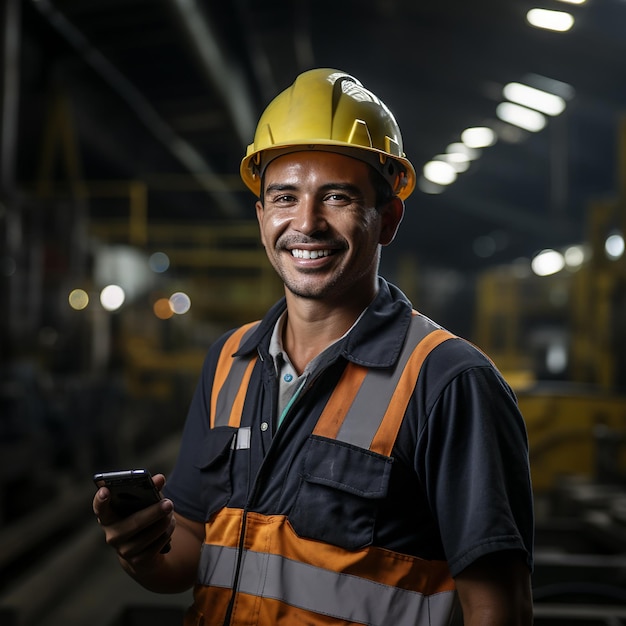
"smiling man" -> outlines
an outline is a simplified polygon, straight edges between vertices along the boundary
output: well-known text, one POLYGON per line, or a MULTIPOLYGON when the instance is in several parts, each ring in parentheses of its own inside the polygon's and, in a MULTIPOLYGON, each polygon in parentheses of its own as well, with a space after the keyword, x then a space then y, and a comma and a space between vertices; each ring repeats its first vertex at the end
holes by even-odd
MULTIPOLYGON (((304 73, 266 108, 240 170, 244 182, 258 197, 256 209, 262 243, 285 288, 285 296, 262 319, 226 333, 209 351, 184 429, 179 459, 164 491, 166 499, 123 520, 110 510, 108 490, 100 489, 94 497, 94 510, 124 569, 145 587, 164 593, 194 587, 194 600, 185 625, 315 625, 444 626, 460 606, 464 625, 525 626, 533 622, 529 579, 532 568, 533 516, 526 433, 513 393, 486 355, 417 312, 401 291, 378 275, 381 249, 393 241, 415 181, 415 171, 404 155, 399 127, 389 109, 354 77, 338 70, 320 69, 304 73), (171 540, 171 550, 159 552, 171 540)), ((156 484, 162 488, 166 479, 158 474, 156 484)))

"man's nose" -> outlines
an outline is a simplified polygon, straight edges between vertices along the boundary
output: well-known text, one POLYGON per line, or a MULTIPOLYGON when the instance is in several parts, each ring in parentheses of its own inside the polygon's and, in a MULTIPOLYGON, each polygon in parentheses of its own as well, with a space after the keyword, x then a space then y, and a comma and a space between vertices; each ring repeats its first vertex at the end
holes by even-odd
POLYGON ((301 232, 309 234, 320 231, 326 230, 328 226, 326 219, 326 215, 323 203, 311 197, 303 197, 298 204, 294 216, 292 224, 293 228, 301 232))

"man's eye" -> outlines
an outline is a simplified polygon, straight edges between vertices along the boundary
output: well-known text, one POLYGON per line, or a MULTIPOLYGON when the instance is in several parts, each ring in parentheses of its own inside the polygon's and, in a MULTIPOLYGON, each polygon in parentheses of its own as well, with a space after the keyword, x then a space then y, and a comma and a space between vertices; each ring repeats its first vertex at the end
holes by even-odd
POLYGON ((349 202, 351 201, 350 197, 342 193, 331 193, 326 196, 326 200, 332 202, 349 202))
POLYGON ((293 202, 294 201, 294 197, 290 195, 286 194, 283 194, 272 198, 272 203, 278 203, 276 204, 293 202))

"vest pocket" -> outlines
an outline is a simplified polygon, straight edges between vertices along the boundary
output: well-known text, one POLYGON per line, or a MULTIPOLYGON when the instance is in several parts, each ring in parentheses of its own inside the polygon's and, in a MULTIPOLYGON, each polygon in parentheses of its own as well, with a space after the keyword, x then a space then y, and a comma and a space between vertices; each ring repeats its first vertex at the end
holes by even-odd
POLYGON ((194 458, 194 465, 202 471, 202 497, 207 517, 225 506, 232 496, 231 469, 231 463, 232 451, 236 441, 238 428, 224 426, 211 429, 209 433, 204 439, 194 458))
POLYGON ((294 504, 288 516, 291 525, 298 536, 318 540, 350 550, 366 547, 372 543, 375 522, 378 509, 388 490, 392 459, 339 441, 312 436, 307 443, 308 448, 300 475, 300 483, 294 504))

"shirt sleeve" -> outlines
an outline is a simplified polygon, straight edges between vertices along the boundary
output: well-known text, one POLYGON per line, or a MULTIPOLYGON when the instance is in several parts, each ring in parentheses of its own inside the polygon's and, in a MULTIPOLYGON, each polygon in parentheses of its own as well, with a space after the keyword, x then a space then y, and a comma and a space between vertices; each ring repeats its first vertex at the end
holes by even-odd
POLYGON ((532 569, 534 520, 526 428, 513 392, 490 361, 470 345, 460 341, 452 341, 429 365, 429 378, 439 381, 425 403, 427 416, 418 439, 417 463, 425 484, 427 498, 440 530, 442 542, 452 576, 456 575, 481 556, 497 551, 518 550, 525 553, 528 565, 532 569))

